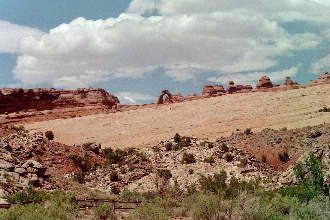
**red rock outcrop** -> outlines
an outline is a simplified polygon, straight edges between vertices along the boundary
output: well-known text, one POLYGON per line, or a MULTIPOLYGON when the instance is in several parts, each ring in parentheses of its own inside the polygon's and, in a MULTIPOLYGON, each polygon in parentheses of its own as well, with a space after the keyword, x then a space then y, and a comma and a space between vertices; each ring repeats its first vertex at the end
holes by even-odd
POLYGON ((231 81, 230 80, 229 85, 227 89, 227 93, 231 94, 236 93, 241 93, 252 92, 253 88, 251 85, 235 85, 233 81, 231 81))
POLYGON ((257 84, 256 85, 256 89, 262 89, 273 88, 273 85, 269 77, 265 76, 262 76, 259 80, 257 84))
POLYGON ((94 107, 100 109, 110 109, 116 107, 117 104, 119 104, 119 99, 115 96, 107 92, 103 89, 96 88, 92 89, 78 89, 70 91, 71 90, 60 90, 41 88, 39 89, 4 89, 0 90, 0 114, 7 113, 17 112, 25 110, 34 110, 39 111, 55 109, 59 109, 79 107, 94 107))
POLYGON ((326 71, 325 73, 316 80, 314 80, 310 81, 310 83, 306 86, 313 86, 325 84, 330 84, 330 74, 326 71))
POLYGON ((225 94, 226 92, 223 86, 221 85, 216 85, 209 84, 205 85, 203 89, 202 96, 210 97, 213 96, 217 96, 225 94))

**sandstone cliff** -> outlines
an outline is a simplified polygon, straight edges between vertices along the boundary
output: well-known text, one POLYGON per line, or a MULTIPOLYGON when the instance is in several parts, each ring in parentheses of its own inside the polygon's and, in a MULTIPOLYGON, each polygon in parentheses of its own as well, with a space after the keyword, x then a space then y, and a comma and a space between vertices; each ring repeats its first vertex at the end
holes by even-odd
POLYGON ((43 89, 4 89, 0 90, 0 114, 9 113, 32 109, 40 111, 45 110, 79 107, 84 107, 86 106, 104 109, 110 109, 114 107, 119 103, 119 99, 115 96, 107 92, 103 89, 96 88, 92 89, 78 89, 70 91, 68 90, 63 90, 47 89, 41 88, 43 89))

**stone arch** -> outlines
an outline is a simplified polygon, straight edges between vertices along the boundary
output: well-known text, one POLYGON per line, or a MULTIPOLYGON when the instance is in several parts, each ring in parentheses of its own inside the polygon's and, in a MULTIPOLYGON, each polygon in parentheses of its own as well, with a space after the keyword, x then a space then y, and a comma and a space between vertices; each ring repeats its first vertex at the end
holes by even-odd
POLYGON ((172 98, 172 94, 167 90, 163 90, 160 96, 159 96, 157 104, 164 104, 164 97, 166 94, 170 102, 173 102, 172 98))

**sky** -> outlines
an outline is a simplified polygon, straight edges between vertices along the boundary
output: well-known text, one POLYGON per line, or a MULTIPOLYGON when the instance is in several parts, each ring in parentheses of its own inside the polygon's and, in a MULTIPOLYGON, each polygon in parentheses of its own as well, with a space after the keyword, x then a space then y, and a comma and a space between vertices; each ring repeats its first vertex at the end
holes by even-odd
POLYGON ((127 104, 155 103, 162 90, 167 89, 171 92, 186 95, 202 92, 203 85, 210 83, 228 85, 228 81, 232 80, 237 84, 255 84, 261 76, 268 75, 274 83, 283 83, 287 75, 300 83, 305 84, 330 69, 330 0, 206 0, 73 0, 0 0, 0 88, 33 88, 42 87, 62 89, 89 88, 100 87, 118 96, 121 102, 127 104))

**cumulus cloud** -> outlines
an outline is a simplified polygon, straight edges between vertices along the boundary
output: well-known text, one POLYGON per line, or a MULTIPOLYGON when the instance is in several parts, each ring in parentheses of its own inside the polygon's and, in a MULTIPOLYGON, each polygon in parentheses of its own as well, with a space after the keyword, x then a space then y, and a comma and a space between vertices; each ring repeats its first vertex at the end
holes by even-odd
POLYGON ((138 93, 130 92, 118 92, 120 93, 116 94, 122 104, 139 104, 149 102, 155 100, 156 100, 156 98, 150 95, 138 93))
POLYGON ((319 38, 309 32, 298 36, 289 34, 275 22, 268 20, 262 16, 247 13, 221 12, 207 14, 144 17, 136 14, 123 14, 117 18, 95 21, 78 18, 67 24, 63 24, 51 30, 40 37, 31 37, 22 39, 20 45, 20 55, 13 73, 24 85, 36 85, 42 83, 50 83, 54 86, 69 88, 78 86, 83 87, 91 86, 99 82, 112 77, 141 77, 146 73, 150 73, 161 67, 165 69, 165 73, 179 81, 191 79, 197 74, 213 71, 225 73, 266 69, 277 65, 275 57, 288 54, 292 51, 316 46, 319 42, 319 38))
POLYGON ((0 20, 0 53, 15 53, 19 52, 19 47, 20 41, 27 37, 32 37, 35 39, 39 39, 39 37, 43 34, 40 30, 33 28, 28 27, 14 24, 11 23, 6 21, 0 20))
POLYGON ((162 15, 198 14, 202 13, 206 13, 235 11, 238 13, 244 11, 249 11, 255 14, 263 14, 264 16, 273 20, 284 21, 303 21, 322 22, 327 23, 329 18, 330 2, 327 0, 279 0, 275 1, 271 0, 256 0, 252 1, 242 0, 209 0, 205 1, 195 0, 153 0, 155 1, 147 0, 133 0, 128 11, 142 14, 153 9, 158 11, 162 15))
POLYGON ((211 82, 219 83, 227 85, 229 81, 233 81, 237 84, 250 85, 255 85, 258 81, 260 77, 267 75, 274 82, 278 82, 282 80, 286 77, 291 77, 295 76, 298 72, 300 65, 296 66, 298 67, 292 67, 289 69, 279 71, 271 72, 253 72, 242 74, 230 74, 222 75, 218 77, 211 77, 207 79, 211 82))
POLYGON ((324 72, 325 71, 330 71, 330 54, 328 55, 314 63, 312 65, 310 69, 311 72, 315 74, 319 74, 324 72))

